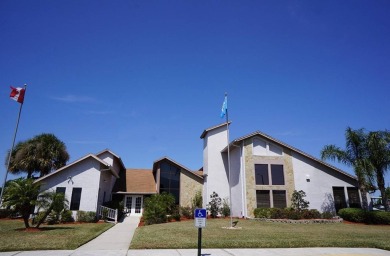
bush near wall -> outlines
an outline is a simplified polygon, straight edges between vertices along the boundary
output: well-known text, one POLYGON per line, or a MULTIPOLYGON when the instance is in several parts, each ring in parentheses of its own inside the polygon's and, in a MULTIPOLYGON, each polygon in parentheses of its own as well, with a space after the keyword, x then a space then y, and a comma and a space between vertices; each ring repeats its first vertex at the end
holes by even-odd
POLYGON ((314 209, 310 209, 299 210, 291 208, 283 208, 285 209, 277 208, 256 208, 254 211, 255 218, 279 219, 290 219, 294 220, 303 219, 318 219, 322 218, 329 219, 333 217, 333 215, 328 213, 321 214, 318 210, 314 209))
POLYGON ((390 212, 376 211, 366 211, 362 209, 358 208, 346 208, 339 210, 338 215, 345 220, 348 221, 360 223, 373 224, 381 224, 390 225, 390 212))
POLYGON ((77 221, 80 222, 85 222, 92 223, 97 222, 97 219, 96 212, 90 211, 77 211, 77 221))
POLYGON ((12 210, 8 209, 0 209, 0 218, 7 218, 11 216, 12 212, 12 210))

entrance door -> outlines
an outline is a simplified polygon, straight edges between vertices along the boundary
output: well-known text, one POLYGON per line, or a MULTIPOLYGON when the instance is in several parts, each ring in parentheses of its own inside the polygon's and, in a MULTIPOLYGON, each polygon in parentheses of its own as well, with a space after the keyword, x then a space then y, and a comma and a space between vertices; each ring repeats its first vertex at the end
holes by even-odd
POLYGON ((125 200, 125 211, 131 215, 142 215, 143 203, 143 197, 140 195, 126 195, 125 200))

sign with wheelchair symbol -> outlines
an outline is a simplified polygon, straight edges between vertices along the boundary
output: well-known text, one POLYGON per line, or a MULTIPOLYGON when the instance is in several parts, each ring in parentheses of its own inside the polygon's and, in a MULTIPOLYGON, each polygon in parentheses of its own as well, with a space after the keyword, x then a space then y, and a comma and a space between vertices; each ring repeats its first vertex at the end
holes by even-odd
POLYGON ((204 228, 206 225, 206 220, 207 214, 206 209, 195 209, 194 216, 195 223, 195 227, 200 228, 204 228))

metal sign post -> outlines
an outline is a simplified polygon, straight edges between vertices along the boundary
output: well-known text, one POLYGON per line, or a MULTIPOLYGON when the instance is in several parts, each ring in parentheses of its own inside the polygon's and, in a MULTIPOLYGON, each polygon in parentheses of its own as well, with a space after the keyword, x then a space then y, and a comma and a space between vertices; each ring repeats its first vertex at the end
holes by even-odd
POLYGON ((206 220, 207 214, 206 209, 202 209, 195 209, 194 215, 195 223, 195 227, 199 228, 198 229, 198 256, 201 256, 201 252, 202 234, 202 227, 203 229, 206 225, 206 220))

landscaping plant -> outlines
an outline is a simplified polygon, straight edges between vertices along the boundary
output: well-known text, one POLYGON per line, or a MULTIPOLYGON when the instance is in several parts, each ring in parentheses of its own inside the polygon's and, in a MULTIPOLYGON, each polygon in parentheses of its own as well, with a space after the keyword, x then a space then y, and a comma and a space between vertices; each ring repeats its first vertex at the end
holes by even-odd
POLYGON ((216 218, 221 211, 221 207, 222 201, 221 199, 215 191, 210 196, 211 199, 208 205, 207 209, 210 213, 210 215, 212 218, 216 218))

